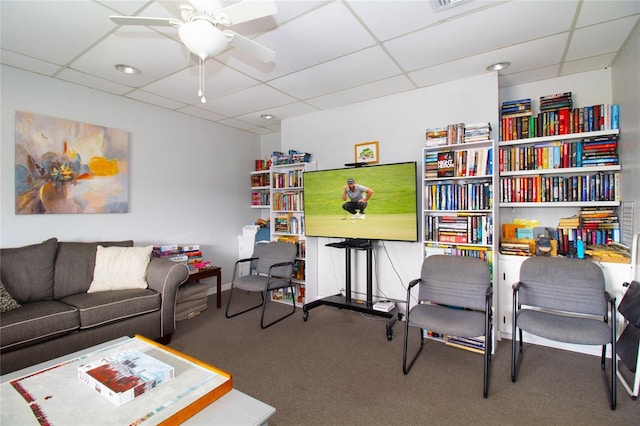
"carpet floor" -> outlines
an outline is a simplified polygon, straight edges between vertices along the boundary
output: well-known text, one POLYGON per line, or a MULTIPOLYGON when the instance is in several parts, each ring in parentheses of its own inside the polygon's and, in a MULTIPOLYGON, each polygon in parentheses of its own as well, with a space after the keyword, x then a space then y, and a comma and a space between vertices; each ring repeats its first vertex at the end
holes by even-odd
MULTIPOLYGON (((260 309, 229 319, 225 318, 223 309, 229 292, 223 292, 223 308, 215 309, 215 295, 209 298, 208 309, 191 319, 178 322, 170 347, 200 359, 232 374, 235 388, 275 407, 277 411, 269 421, 271 425, 412 425, 436 424, 517 425, 549 424, 554 425, 640 425, 640 401, 633 401, 619 383, 617 410, 610 410, 597 357, 527 344, 517 383, 512 383, 510 375, 511 342, 506 340, 498 343, 492 363, 491 379, 488 400, 482 394, 482 355, 426 340, 425 348, 408 375, 402 373, 404 323, 396 323, 392 342, 386 339, 385 319, 325 306, 311 310, 307 321, 303 321, 302 311, 265 330, 260 329, 260 309)), ((268 303, 267 319, 286 311, 287 307, 278 303, 268 303)), ((257 295, 237 292, 239 306, 258 301, 257 295)), ((418 348, 417 329, 413 335, 411 350, 418 348)))

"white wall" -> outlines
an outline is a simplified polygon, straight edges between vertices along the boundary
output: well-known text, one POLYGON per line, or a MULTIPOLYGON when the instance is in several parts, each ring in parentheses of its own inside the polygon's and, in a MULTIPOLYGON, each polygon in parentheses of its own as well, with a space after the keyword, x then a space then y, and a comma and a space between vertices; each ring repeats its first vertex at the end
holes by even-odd
POLYGON ((259 136, 142 103, 34 74, 1 66, 1 117, 0 176, 1 180, 0 215, 0 247, 12 247, 40 242, 50 237, 68 241, 84 241, 133 239, 137 245, 160 243, 200 243, 206 258, 223 268, 223 283, 230 280, 233 263, 238 257, 237 234, 241 233, 242 226, 255 220, 256 214, 250 207, 249 172, 253 167, 253 160, 261 157, 259 136), (25 111, 126 130, 129 134, 129 214, 15 215, 14 163, 15 147, 15 111, 25 111))
MULTIPOLYGON (((498 94, 497 76, 494 72, 474 77, 416 90, 331 110, 319 112, 284 120, 282 124, 282 150, 294 149, 312 153, 319 170, 344 167, 345 163, 354 162, 354 144, 375 140, 379 141, 379 151, 380 163, 416 161, 420 171, 426 128, 446 126, 451 123, 490 121, 497 131, 498 94)), ((390 242, 376 243, 374 255, 374 294, 387 298, 404 300, 406 296, 406 285, 410 280, 419 276, 423 255, 421 243, 390 242)), ((316 244, 310 244, 307 249, 307 269, 308 295, 313 298, 312 288, 317 285, 319 298, 339 293, 344 287, 345 276, 344 254, 343 250, 324 247, 331 239, 319 238, 316 244), (317 245, 317 254, 309 250, 317 245)), ((352 289, 362 294, 366 291, 364 252, 358 252, 355 270, 353 274, 352 289)))

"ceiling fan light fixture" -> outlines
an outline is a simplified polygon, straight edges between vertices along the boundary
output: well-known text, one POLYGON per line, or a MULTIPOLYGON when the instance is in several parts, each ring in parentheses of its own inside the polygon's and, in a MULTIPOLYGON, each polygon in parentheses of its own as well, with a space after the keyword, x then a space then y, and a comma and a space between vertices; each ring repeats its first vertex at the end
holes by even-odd
POLYGON ((225 50, 228 45, 228 39, 226 35, 209 21, 201 19, 198 19, 181 24, 179 28, 179 36, 182 41, 190 51, 199 57, 204 59, 215 56, 225 50))
POLYGON ((130 75, 140 74, 142 72, 137 68, 129 65, 123 64, 118 64, 114 66, 117 70, 123 73, 130 75))
POLYGON ((502 62, 500 62, 489 65, 486 69, 488 70, 486 71, 497 71, 502 70, 506 68, 511 65, 511 63, 506 61, 502 62))

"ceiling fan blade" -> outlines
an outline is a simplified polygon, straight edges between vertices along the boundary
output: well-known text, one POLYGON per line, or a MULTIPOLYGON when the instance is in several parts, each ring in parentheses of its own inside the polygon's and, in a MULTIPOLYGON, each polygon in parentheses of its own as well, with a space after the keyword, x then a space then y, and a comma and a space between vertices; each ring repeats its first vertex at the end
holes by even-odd
POLYGON ((214 16, 220 19, 223 25, 228 26, 234 25, 253 20, 272 15, 277 12, 277 7, 274 1, 270 0, 246 0, 221 9, 215 12, 214 16))
POLYGON ((257 43, 252 40, 234 32, 226 29, 223 33, 229 38, 229 44, 242 50, 254 57, 266 63, 272 61, 275 57, 275 52, 262 45, 257 43))
POLYGON ((121 25, 131 25, 154 26, 178 26, 182 24, 182 21, 176 19, 160 18, 145 17, 123 16, 110 16, 110 19, 115 23, 121 25))

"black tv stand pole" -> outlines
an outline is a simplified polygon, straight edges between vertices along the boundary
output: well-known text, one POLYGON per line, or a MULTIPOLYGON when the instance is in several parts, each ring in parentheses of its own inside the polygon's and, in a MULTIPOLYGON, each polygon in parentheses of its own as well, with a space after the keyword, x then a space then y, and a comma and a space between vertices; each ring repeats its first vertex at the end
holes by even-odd
POLYGON ((303 320, 307 322, 308 316, 308 311, 318 306, 326 305, 382 317, 389 318, 387 322, 386 329, 387 340, 391 341, 393 337, 393 326, 398 319, 397 307, 388 312, 378 311, 373 309, 373 262, 372 258, 373 246, 371 240, 355 239, 349 239, 340 242, 327 244, 327 246, 345 250, 345 295, 339 294, 316 300, 303 305, 303 320), (351 295, 351 250, 361 250, 366 252, 366 301, 354 300, 351 295))

